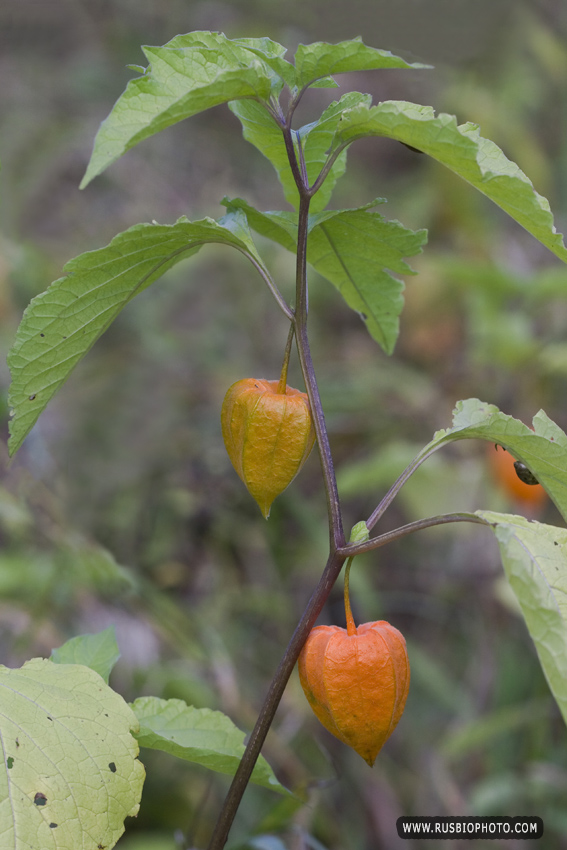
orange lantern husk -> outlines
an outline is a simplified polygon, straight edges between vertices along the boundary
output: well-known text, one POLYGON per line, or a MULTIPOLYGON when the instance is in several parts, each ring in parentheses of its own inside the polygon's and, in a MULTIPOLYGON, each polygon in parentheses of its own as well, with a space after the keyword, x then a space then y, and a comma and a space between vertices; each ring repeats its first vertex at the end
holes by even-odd
POLYGON ((302 687, 313 712, 329 732, 359 753, 371 767, 380 750, 395 729, 403 713, 409 689, 410 671, 405 639, 397 629, 385 621, 369 622, 356 627, 349 609, 348 573, 345 577, 345 606, 347 614, 347 630, 337 626, 317 626, 311 631, 299 657, 299 674, 302 687))
POLYGON ((259 506, 264 518, 268 518, 272 502, 293 480, 305 462, 315 442, 315 434, 307 395, 281 381, 249 378, 238 381, 229 388, 224 400, 221 413, 222 434, 227 452, 236 471, 259 506))

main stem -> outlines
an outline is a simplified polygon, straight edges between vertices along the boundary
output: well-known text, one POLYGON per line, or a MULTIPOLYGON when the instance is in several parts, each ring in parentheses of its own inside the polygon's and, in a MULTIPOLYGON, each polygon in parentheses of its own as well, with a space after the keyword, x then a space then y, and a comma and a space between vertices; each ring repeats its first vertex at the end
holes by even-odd
POLYGON ((285 688, 309 633, 314 625, 344 564, 345 557, 335 552, 329 558, 318 585, 307 605, 284 654, 272 681, 255 725, 229 790, 210 842, 208 850, 222 850, 225 844, 235 816, 277 709, 285 688))
POLYGON ((291 168, 300 196, 296 274, 296 307, 293 319, 299 357, 310 405, 323 473, 329 520, 330 554, 320 580, 303 613, 274 676, 224 803, 207 850, 220 850, 224 847, 235 816, 288 681, 304 644, 335 583, 347 556, 337 551, 345 542, 336 480, 323 411, 310 350, 307 329, 308 303, 307 272, 307 248, 309 205, 312 194, 307 183, 307 174, 300 147, 300 163, 297 158, 290 126, 292 112, 290 112, 283 133, 291 168))

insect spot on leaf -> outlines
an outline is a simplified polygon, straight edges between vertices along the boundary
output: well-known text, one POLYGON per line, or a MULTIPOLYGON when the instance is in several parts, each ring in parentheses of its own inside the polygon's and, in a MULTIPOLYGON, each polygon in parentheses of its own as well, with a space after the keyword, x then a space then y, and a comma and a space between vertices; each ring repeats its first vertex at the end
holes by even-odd
POLYGON ((43 337, 41 338, 45 337, 45 334, 44 333, 40 333, 40 337, 43 337))
POLYGON ((35 400, 36 396, 36 394, 33 394, 29 396, 29 400, 31 401, 35 400))
POLYGON ((12 757, 8 757, 6 761, 7 769, 11 769, 13 766, 14 762, 14 758, 12 757))
POLYGON ((42 806, 46 805, 47 801, 47 797, 43 793, 39 792, 37 792, 34 797, 34 802, 36 806, 42 806))
POLYGON ((516 461, 514 464, 514 468, 519 479, 524 483, 532 486, 539 484, 538 480, 528 467, 520 461, 516 461))
POLYGON ((16 737, 15 742, 17 749, 20 745, 19 743, 19 739, 17 738, 16 737))
POLYGON ((114 773, 115 773, 117 769, 115 764, 114 762, 110 762, 108 766, 111 772, 114 773))
POLYGON ((53 829, 56 828, 57 828, 58 824, 53 822, 49 824, 49 827, 53 829))

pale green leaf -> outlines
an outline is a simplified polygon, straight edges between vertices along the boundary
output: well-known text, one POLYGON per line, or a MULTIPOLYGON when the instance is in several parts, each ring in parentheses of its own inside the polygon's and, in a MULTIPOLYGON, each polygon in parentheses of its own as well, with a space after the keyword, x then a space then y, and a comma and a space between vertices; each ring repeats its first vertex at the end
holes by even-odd
POLYGON ((422 459, 448 442, 463 439, 482 439, 502 446, 530 469, 548 493, 563 516, 567 520, 567 435, 541 411, 533 418, 533 430, 522 422, 499 411, 497 407, 474 399, 457 402, 451 428, 439 431, 434 436, 433 441, 419 454, 422 459))
MULTIPOLYGON (((344 111, 360 104, 371 103, 371 96, 354 92, 350 92, 342 96, 339 101, 332 102, 325 110, 317 121, 300 129, 301 137, 309 184, 313 185, 327 159, 340 118, 344 111)), ((346 148, 334 162, 321 188, 313 197, 310 207, 311 213, 315 213, 325 208, 330 199, 333 190, 337 181, 343 174, 346 168, 346 148)))
POLYGON ((436 117, 433 108, 406 102, 386 101, 372 107, 359 106, 343 113, 337 133, 337 144, 350 142, 366 136, 382 136, 398 140, 428 154, 463 178, 493 201, 562 260, 567 262, 567 252, 561 235, 556 231, 548 201, 536 192, 531 182, 515 163, 510 161, 494 143, 481 137, 477 126, 470 123, 458 126, 454 116, 442 113, 436 117))
MULTIPOLYGON (((221 712, 205 708, 197 709, 178 699, 165 700, 153 697, 142 697, 133 702, 132 707, 140 723, 140 729, 136 736, 140 746, 164 751, 217 772, 234 775, 244 752, 244 733, 237 728, 228 717, 221 712)), ((283 794, 290 794, 278 781, 264 758, 260 756, 251 777, 252 782, 283 794)))
POLYGON ((98 847, 112 848, 123 833, 125 817, 137 815, 144 779, 144 769, 138 758, 139 747, 132 734, 139 727, 135 715, 121 697, 107 686, 98 674, 86 667, 77 665, 58 665, 43 659, 33 659, 19 669, 0 668, 0 735, 4 755, 0 769, 0 847, 12 850, 94 850, 98 847))
POLYGON ((150 63, 143 76, 130 81, 109 115, 102 123, 96 137, 93 152, 86 172, 81 184, 81 189, 121 156, 141 141, 182 120, 217 105, 238 98, 268 99, 274 80, 274 72, 257 54, 217 33, 197 32, 175 37, 163 47, 143 47, 144 53, 150 63))
POLYGON ((551 690, 567 723, 567 530, 529 521, 522 517, 478 510, 477 515, 490 525, 497 539, 506 576, 517 598, 551 690))
POLYGON ((280 90, 284 81, 290 89, 296 88, 296 71, 293 64, 284 59, 287 48, 267 37, 262 37, 258 38, 238 38, 233 40, 233 44, 246 48, 257 55, 274 71, 276 76, 280 81, 274 79, 273 88, 276 92, 280 90))
POLYGON ((411 68, 420 69, 426 69, 432 67, 418 63, 411 64, 388 51, 369 47, 363 43, 361 37, 334 44, 318 42, 307 45, 300 44, 295 55, 295 65, 297 73, 297 85, 301 88, 312 83, 320 78, 345 72, 382 69, 407 69, 411 68))
POLYGON ((72 370, 132 298, 164 274, 168 269, 197 251, 204 243, 219 243, 235 247, 261 266, 261 261, 254 247, 244 214, 232 211, 218 222, 208 218, 193 223, 182 217, 175 225, 139 224, 118 235, 104 248, 83 254, 69 262, 64 269, 66 276, 54 282, 45 292, 33 299, 24 314, 8 359, 12 380, 9 403, 12 410, 10 450, 12 454, 17 450, 48 402, 69 376, 72 370))
POLYGON ((97 672, 108 685, 110 672, 120 657, 114 626, 111 626, 99 633, 82 635, 72 638, 60 647, 52 650, 51 659, 55 664, 81 664, 97 672))

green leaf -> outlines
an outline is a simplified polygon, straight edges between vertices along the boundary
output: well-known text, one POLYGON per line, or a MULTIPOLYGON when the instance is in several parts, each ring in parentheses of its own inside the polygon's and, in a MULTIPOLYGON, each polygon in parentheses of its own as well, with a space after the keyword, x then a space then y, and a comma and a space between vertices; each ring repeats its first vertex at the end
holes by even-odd
POLYGON ((356 209, 323 212, 310 217, 310 229, 307 258, 310 265, 320 274, 334 284, 350 307, 361 315, 371 335, 387 353, 392 353, 399 330, 399 316, 403 307, 403 283, 389 273, 415 274, 403 258, 420 253, 427 236, 426 230, 413 232, 396 221, 389 221, 366 207, 356 209))
POLYGON ((360 37, 335 44, 318 42, 307 45, 300 44, 295 55, 295 65, 297 73, 297 84, 300 89, 321 78, 345 72, 381 69, 407 69, 411 68, 420 69, 426 69, 432 66, 417 63, 411 64, 387 51, 366 46, 360 37))
POLYGON ((439 431, 435 434, 433 440, 418 456, 422 459, 448 442, 463 439, 482 439, 502 446, 529 468, 549 494, 563 517, 567 519, 567 435, 541 410, 533 419, 533 430, 522 422, 500 412, 496 406, 484 403, 475 398, 456 403, 452 428, 439 431))
POLYGON ((274 71, 276 76, 279 80, 275 78, 273 86, 276 91, 280 90, 284 81, 291 90, 296 87, 296 71, 294 65, 283 58, 287 52, 287 48, 267 37, 262 37, 258 38, 242 38, 234 39, 232 43, 245 48, 258 56, 274 71))
POLYGON ((67 379, 75 366, 109 326, 128 302, 181 260, 195 254, 204 243, 218 243, 234 246, 262 268, 262 263, 253 244, 245 217, 241 212, 233 211, 218 221, 208 218, 193 223, 183 217, 173 225, 139 224, 118 235, 104 248, 83 254, 69 262, 64 269, 66 276, 54 282, 45 292, 33 299, 24 314, 8 359, 12 380, 9 401, 12 411, 10 449, 11 455, 18 449, 48 402, 67 379))
POLYGON ((454 116, 442 113, 436 117, 433 108, 406 102, 387 101, 372 107, 361 105, 343 113, 338 129, 336 142, 341 145, 366 136, 382 136, 398 140, 426 153, 466 180, 499 206, 558 257, 567 263, 567 252, 561 235, 556 231, 548 201, 536 192, 531 182, 515 163, 511 162, 493 142, 481 137, 477 126, 469 123, 458 126, 454 116))
POLYGON ((196 32, 176 37, 162 47, 144 47, 143 50, 150 64, 142 77, 132 80, 114 106, 109 116, 103 121, 96 137, 93 152, 85 175, 80 185, 83 189, 91 180, 138 143, 180 121, 219 104, 240 98, 268 99, 274 82, 274 72, 257 54, 217 33, 196 32))
MULTIPOLYGON (((262 104, 251 100, 242 100, 229 103, 229 108, 239 119, 242 125, 244 138, 256 147, 273 165, 283 188, 286 201, 296 209, 299 205, 299 194, 291 170, 281 129, 262 104)), ((313 185, 326 161, 341 116, 344 111, 362 103, 370 103, 372 97, 355 92, 345 94, 338 102, 332 102, 323 113, 319 120, 303 127, 299 130, 309 183, 313 185)), ((346 149, 337 158, 325 180, 321 189, 315 194, 311 203, 311 211, 316 212, 324 208, 327 204, 337 181, 346 169, 346 149)))
POLYGON ((242 199, 238 198, 232 199, 225 197, 222 201, 228 212, 240 212, 244 214, 251 228, 261 235, 279 244, 291 252, 295 253, 297 248, 297 213, 290 211, 275 211, 261 212, 242 199))
MULTIPOLYGON (((244 752, 244 734, 221 712, 205 708, 197 709, 178 699, 165 700, 152 697, 141 697, 131 705, 140 723, 140 730, 136 736, 140 746, 164 751, 212 770, 231 775, 235 773, 244 752)), ((265 759, 260 756, 250 781, 283 794, 290 794, 277 780, 265 759)))
POLYGON ((33 659, 18 669, 0 668, 0 734, 4 755, 0 772, 0 823, 1 847, 16 850, 65 850, 75 848, 113 847, 124 831, 124 819, 138 812, 145 772, 138 758, 139 747, 132 734, 139 727, 135 715, 121 697, 107 686, 98 674, 82 665, 57 665, 45 659, 33 659))
POLYGON ((498 542, 505 571, 509 582, 517 598, 551 690, 567 723, 567 530, 546 525, 517 516, 500 514, 486 511, 476 511, 477 515, 490 525, 498 542))
POLYGON ((110 627, 97 634, 80 635, 70 639, 60 647, 52 650, 51 659, 55 664, 81 664, 97 672, 108 685, 110 672, 120 657, 114 626, 110 627))
MULTIPOLYGON (((399 329, 399 318, 403 305, 403 282, 393 277, 389 272, 408 274, 414 273, 402 258, 419 254, 427 236, 426 230, 411 231, 395 221, 388 221, 378 214, 368 209, 380 202, 375 200, 371 204, 353 210, 328 210, 309 216, 308 262, 318 273, 334 284, 350 307, 361 315, 372 337, 389 353, 393 350, 399 329)), ((223 199, 228 209, 245 213, 252 229, 292 251, 296 250, 297 228, 297 214, 289 212, 259 212, 241 199, 223 199)))

